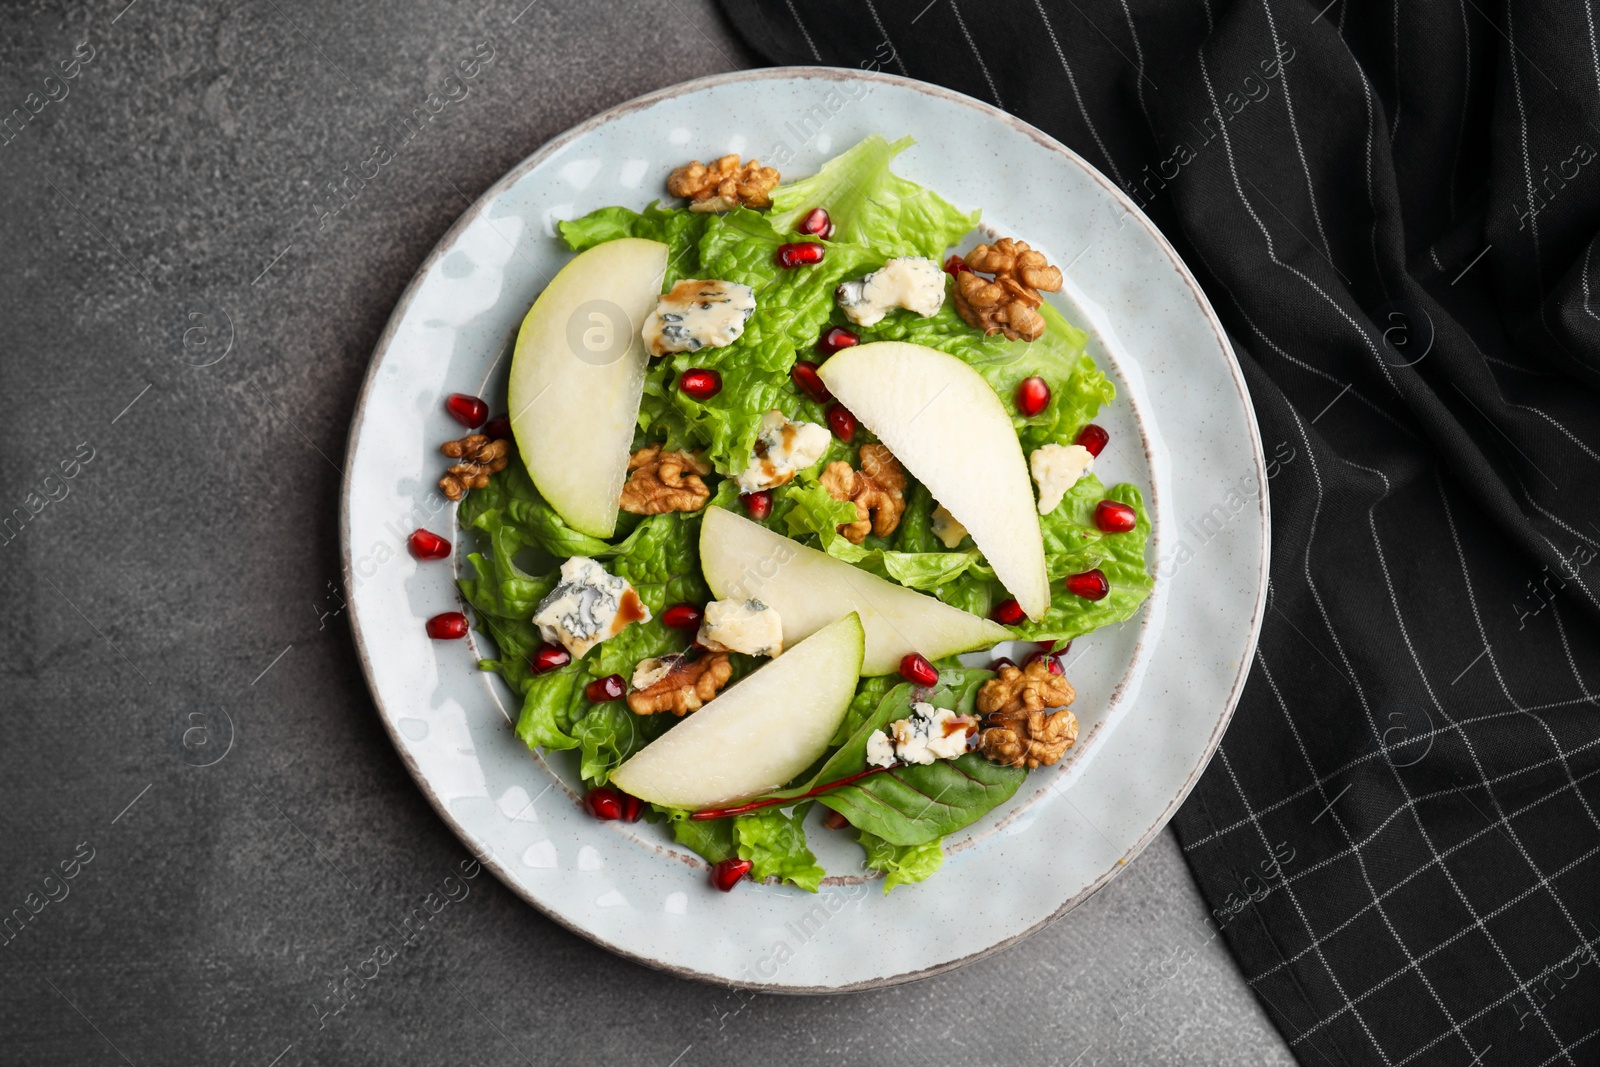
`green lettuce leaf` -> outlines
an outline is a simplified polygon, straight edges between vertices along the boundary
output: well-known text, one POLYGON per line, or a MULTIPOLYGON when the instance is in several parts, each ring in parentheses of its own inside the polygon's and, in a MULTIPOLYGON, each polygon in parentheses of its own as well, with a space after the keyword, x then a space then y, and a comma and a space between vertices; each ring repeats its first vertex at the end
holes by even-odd
POLYGON ((826 873, 807 846, 802 822, 809 806, 800 804, 791 816, 773 808, 725 819, 693 821, 689 812, 652 805, 656 810, 667 816, 677 842, 691 849, 713 864, 735 856, 752 861, 751 877, 757 880, 776 877, 810 892, 816 892, 826 873))
POLYGON ((819 802, 845 816, 857 829, 866 830, 897 846, 925 845, 973 823, 1014 794, 1027 774, 1024 769, 999 766, 972 752, 953 760, 938 760, 928 765, 912 765, 877 774, 821 796, 819 802))
POLYGON ((1092 473, 1081 478, 1051 515, 1040 517, 1047 550, 1047 565, 1054 587, 1050 611, 1040 620, 1029 620, 1014 629, 1018 636, 1031 641, 1068 640, 1131 617, 1150 593, 1154 583, 1145 562, 1145 549, 1151 526, 1138 488, 1124 483, 1107 490, 1092 473), (1093 525, 1093 510, 1102 498, 1130 505, 1139 514, 1136 529, 1126 533, 1106 534, 1093 525), (1111 592, 1101 601, 1086 600, 1063 590, 1058 579, 1092 568, 1100 568, 1107 577, 1111 592))
POLYGON ((515 728, 516 735, 530 748, 543 747, 550 750, 564 750, 578 747, 579 743, 572 735, 573 724, 585 714, 588 703, 582 688, 591 678, 577 662, 546 674, 530 676, 521 712, 515 728))
POLYGON ((726 819, 695 821, 690 818, 691 812, 651 804, 656 811, 667 816, 676 841, 695 852, 708 862, 714 864, 733 857, 736 853, 736 842, 734 832, 736 819, 726 819))
POLYGON ((940 259, 945 249, 957 242, 978 224, 980 212, 962 212, 929 189, 894 174, 888 167, 894 157, 914 143, 908 136, 891 143, 875 133, 822 165, 815 175, 777 187, 769 219, 776 232, 790 234, 801 216, 819 205, 827 209, 835 229, 829 244, 848 242, 870 246, 877 256, 877 265, 894 256, 921 256, 940 259))
POLYGON ((695 276, 699 265, 695 250, 709 216, 680 209, 659 207, 659 201, 653 201, 641 213, 622 207, 601 208, 577 219, 559 221, 557 227, 562 238, 573 251, 584 251, 599 244, 625 237, 634 237, 660 241, 668 245, 668 268, 663 284, 663 292, 683 278, 695 276))
POLYGON ((670 715, 634 715, 621 700, 592 705, 589 711, 573 725, 572 735, 580 750, 580 772, 586 785, 593 787, 606 784, 612 771, 664 732, 672 724, 670 715))
POLYGON ((732 821, 737 853, 741 858, 753 861, 751 876, 759 881, 769 877, 778 877, 790 884, 815 893, 826 873, 807 846, 805 832, 801 824, 809 805, 799 805, 792 815, 786 815, 776 807, 735 817, 732 821))
POLYGON ((885 896, 898 885, 921 882, 942 868, 944 856, 940 839, 913 846, 896 846, 866 831, 859 831, 858 838, 866 853, 865 866, 886 873, 884 888, 885 896))
POLYGON ((876 713, 886 693, 898 683, 896 674, 862 678, 844 719, 830 742, 830 749, 843 745, 876 713))

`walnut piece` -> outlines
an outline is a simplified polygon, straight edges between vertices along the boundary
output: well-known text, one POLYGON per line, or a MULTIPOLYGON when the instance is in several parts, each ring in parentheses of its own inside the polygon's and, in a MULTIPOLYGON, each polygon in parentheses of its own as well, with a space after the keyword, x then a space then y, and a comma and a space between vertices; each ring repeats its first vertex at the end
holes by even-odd
POLYGON ((838 531, 854 544, 861 544, 869 531, 883 537, 893 534, 904 511, 905 472, 888 448, 880 444, 866 444, 861 447, 861 471, 852 470, 847 462, 837 461, 828 464, 820 478, 821 483, 835 499, 854 501, 858 520, 838 526, 838 531))
POLYGON ((727 652, 706 653, 698 659, 684 659, 675 664, 667 674, 647 687, 630 693, 626 703, 635 714, 644 715, 668 712, 678 716, 697 710, 713 698, 730 677, 732 669, 727 652))
POLYGON ((1060 290, 1063 280, 1060 270, 1049 264, 1043 254, 1033 250, 1023 241, 1002 237, 992 245, 980 243, 963 258, 970 271, 957 273, 952 299, 957 311, 969 325, 984 330, 985 334, 1003 333, 1009 340, 1036 341, 1045 331, 1044 319, 1036 310, 1042 302, 1040 291, 1055 292, 1060 290), (993 275, 992 281, 981 277, 979 272, 993 275))
POLYGON ((452 465, 438 483, 440 489, 448 499, 459 502, 468 490, 487 488, 490 475, 505 469, 509 462, 509 442, 505 440, 491 441, 485 434, 470 434, 458 440, 446 441, 440 448, 441 453, 450 458, 462 461, 452 465))
POLYGON ((628 465, 631 474, 621 493, 620 507, 627 512, 644 515, 695 511, 702 508, 711 495, 701 476, 711 473, 712 467, 697 455, 683 452, 664 452, 659 445, 650 445, 633 454, 628 465))
POLYGON ((986 758, 1002 765, 1032 768, 1056 763, 1075 742, 1078 731, 1077 719, 1067 707, 1075 698, 1075 691, 1063 676, 1051 673, 1048 661, 1041 657, 1022 668, 1002 665, 998 677, 983 684, 978 693, 977 708, 987 716, 978 746, 986 758), (1050 714, 1047 709, 1061 708, 1050 714))
POLYGON ((668 178, 667 187, 672 195, 691 199, 689 210, 697 212, 727 212, 741 205, 754 209, 763 209, 771 206, 771 190, 779 184, 780 174, 775 168, 761 166, 755 158, 741 166, 738 154, 729 154, 707 165, 695 160, 674 170, 668 178))

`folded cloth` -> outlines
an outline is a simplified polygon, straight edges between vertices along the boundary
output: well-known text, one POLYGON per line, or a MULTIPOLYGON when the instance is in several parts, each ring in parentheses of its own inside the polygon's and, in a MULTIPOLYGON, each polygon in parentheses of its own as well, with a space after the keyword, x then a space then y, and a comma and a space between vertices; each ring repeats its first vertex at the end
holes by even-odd
POLYGON ((1057 136, 1113 179, 1154 219, 1194 270, 1234 339, 1269 455, 1274 548, 1266 619, 1254 668, 1222 747, 1174 822, 1192 869, 1239 966, 1299 1059, 1306 1064, 1600 1063, 1600 617, 1600 315, 1593 262, 1600 207, 1600 21, 1588 5, 1553 2, 1170 0, 722 0, 748 43, 773 63, 862 66, 940 83, 1001 107, 1057 136))

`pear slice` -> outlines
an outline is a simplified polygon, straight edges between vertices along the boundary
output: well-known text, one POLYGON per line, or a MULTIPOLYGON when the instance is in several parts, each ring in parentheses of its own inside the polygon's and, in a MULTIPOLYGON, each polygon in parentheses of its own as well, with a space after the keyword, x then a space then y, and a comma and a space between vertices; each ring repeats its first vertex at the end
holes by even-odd
POLYGON ((699 545, 702 569, 708 585, 719 599, 756 598, 776 610, 783 624, 783 642, 787 646, 808 636, 848 610, 859 614, 867 638, 861 674, 871 676, 895 672, 905 654, 917 651, 931 660, 992 646, 1011 637, 1007 628, 875 575, 792 540, 720 507, 710 507, 703 518, 699 545))
POLYGON ((668 245, 654 241, 626 238, 600 244, 578 255, 557 274, 531 308, 520 328, 511 365, 508 393, 511 426, 525 464, 537 489, 568 524, 584 534, 604 538, 613 534, 648 362, 641 334, 642 323, 658 301, 667 265, 668 245))
POLYGON ((609 777, 612 785, 644 800, 681 809, 697 810, 718 807, 778 789, 808 768, 824 753, 848 710, 858 679, 864 645, 862 622, 853 612, 826 626, 714 698, 701 709, 626 761, 609 777))
POLYGON ((988 383, 964 361, 926 346, 902 342, 875 342, 840 351, 823 364, 818 373, 833 396, 858 418, 968 531, 999 579, 1030 618, 1040 619, 1050 607, 1050 592, 1041 532, 1028 470, 1010 415, 988 383))

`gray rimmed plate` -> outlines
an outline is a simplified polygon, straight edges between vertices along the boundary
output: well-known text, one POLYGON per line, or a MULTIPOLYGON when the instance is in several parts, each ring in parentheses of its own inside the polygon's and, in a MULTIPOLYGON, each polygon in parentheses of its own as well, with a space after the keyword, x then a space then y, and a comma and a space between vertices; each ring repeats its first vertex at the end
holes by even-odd
POLYGON ((1211 757, 1237 701, 1257 639, 1265 598, 1269 543, 1264 456, 1243 380, 1214 312, 1169 243, 1111 182, 1059 142, 995 108, 951 91, 890 75, 826 68, 775 68, 700 79, 642 97, 597 116, 546 145, 494 185, 440 241, 402 298, 379 342, 352 424, 341 518, 345 579, 355 640, 378 708, 400 754, 441 816, 507 885, 548 916, 621 955, 680 974, 770 992, 823 992, 873 987, 924 977, 994 952, 1056 919, 1109 881, 1165 824, 1211 757), (501 398, 510 344, 530 303, 566 258, 553 223, 611 203, 637 207, 664 194, 665 175, 682 162, 740 152, 798 177, 871 132, 916 138, 894 168, 963 207, 982 207, 986 229, 1027 239, 1065 269, 1067 285, 1052 302, 1092 334, 1092 351, 1120 395, 1098 419, 1112 437, 1096 468, 1107 484, 1125 480, 1144 486, 1154 528, 1150 552, 1156 590, 1134 619, 1076 641, 1068 660, 1083 732, 1069 762, 1032 773, 1015 798, 945 844, 950 858, 933 880, 882 896, 881 882, 861 875, 860 850, 845 833, 811 832, 818 857, 833 874, 818 895, 750 882, 725 895, 708 886, 703 863, 651 824, 599 823, 581 810, 575 760, 529 752, 510 730, 517 703, 497 678, 475 670, 481 647, 427 639, 422 621, 459 605, 455 563, 416 563, 404 539, 419 525, 461 542, 452 509, 434 487, 442 469, 437 444, 460 433, 441 405, 451 391, 501 398))

